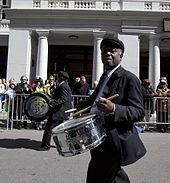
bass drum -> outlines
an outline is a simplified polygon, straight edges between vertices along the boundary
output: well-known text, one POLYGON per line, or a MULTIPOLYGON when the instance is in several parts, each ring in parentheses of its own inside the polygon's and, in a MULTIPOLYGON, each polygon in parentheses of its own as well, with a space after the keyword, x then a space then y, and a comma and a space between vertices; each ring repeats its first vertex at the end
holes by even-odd
POLYGON ((49 95, 48 95, 40 92, 36 92, 38 93, 31 94, 25 99, 24 106, 24 112, 25 114, 29 119, 34 121, 37 122, 44 120, 49 116, 50 110, 49 102, 51 99, 49 95))
POLYGON ((92 149, 96 147, 102 143, 105 139, 106 138, 106 134, 99 119, 96 119, 96 114, 89 113, 91 114, 86 114, 76 118, 69 120, 66 121, 57 126, 52 130, 53 138, 54 141, 59 154, 60 155, 65 157, 77 155, 92 149))

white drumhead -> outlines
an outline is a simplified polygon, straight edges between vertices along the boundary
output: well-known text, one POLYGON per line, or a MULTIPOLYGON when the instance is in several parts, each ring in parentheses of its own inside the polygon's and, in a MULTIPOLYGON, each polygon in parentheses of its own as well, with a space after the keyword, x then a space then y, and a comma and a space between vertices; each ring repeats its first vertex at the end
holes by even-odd
POLYGON ((58 133, 65 130, 76 126, 81 125, 81 124, 89 121, 97 115, 94 113, 89 113, 84 115, 83 115, 79 117, 77 117, 73 119, 67 120, 62 123, 54 128, 53 127, 52 133, 58 133))

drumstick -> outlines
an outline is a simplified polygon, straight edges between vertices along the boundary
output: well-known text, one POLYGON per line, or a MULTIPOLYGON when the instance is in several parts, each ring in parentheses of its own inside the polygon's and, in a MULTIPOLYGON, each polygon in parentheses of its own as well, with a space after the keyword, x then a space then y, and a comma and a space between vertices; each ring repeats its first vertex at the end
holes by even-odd
MULTIPOLYGON (((73 114, 72 117, 74 117, 89 110, 90 108, 96 106, 96 103, 95 103, 91 106, 89 106, 73 114)), ((106 99, 111 100, 112 100, 118 97, 119 95, 120 94, 116 94, 112 96, 106 99)))

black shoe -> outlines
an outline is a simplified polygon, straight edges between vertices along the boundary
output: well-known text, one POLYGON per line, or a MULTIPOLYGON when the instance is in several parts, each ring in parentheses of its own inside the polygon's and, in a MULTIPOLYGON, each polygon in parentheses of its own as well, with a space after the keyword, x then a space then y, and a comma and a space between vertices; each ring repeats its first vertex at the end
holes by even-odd
POLYGON ((21 129, 22 127, 23 126, 19 124, 18 127, 18 129, 21 129))
POLYGON ((50 149, 50 147, 47 147, 46 146, 38 148, 38 151, 49 151, 50 149))
POLYGON ((56 146, 52 145, 49 146, 52 148, 56 148, 56 146))
POLYGON ((25 129, 28 129, 28 126, 24 126, 25 129))

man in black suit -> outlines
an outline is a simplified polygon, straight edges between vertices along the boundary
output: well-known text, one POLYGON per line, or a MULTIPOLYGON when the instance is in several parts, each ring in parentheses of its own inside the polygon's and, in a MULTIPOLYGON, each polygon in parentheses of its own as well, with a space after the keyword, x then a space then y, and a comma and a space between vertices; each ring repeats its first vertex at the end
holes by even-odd
POLYGON ((120 63, 121 63, 124 51, 124 46, 123 42, 116 38, 104 38, 101 43, 101 49, 102 61, 105 67, 105 71, 101 77, 98 85, 96 89, 87 102, 83 104, 79 104, 80 109, 83 107, 92 105, 96 102, 96 108, 95 106, 91 108, 91 112, 95 112, 100 119, 101 119, 107 135, 106 139, 98 146, 91 150, 91 159, 88 167, 87 178, 86 183, 130 183, 129 179, 127 175, 121 167, 133 163, 142 157, 147 152, 137 133, 133 123, 138 122, 143 120, 144 114, 143 104, 143 100, 140 81, 135 75, 121 67, 120 63), (115 94, 119 94, 119 97, 110 102, 107 98, 115 94))
POLYGON ((39 150, 49 150, 50 148, 50 144, 52 133, 52 129, 56 126, 62 123, 63 121, 68 119, 68 114, 65 113, 65 111, 72 108, 72 106, 71 89, 68 84, 69 74, 68 76, 67 72, 61 71, 57 74, 58 85, 55 90, 53 94, 52 99, 49 104, 50 105, 52 106, 52 110, 48 119, 43 136, 41 147, 39 150))

